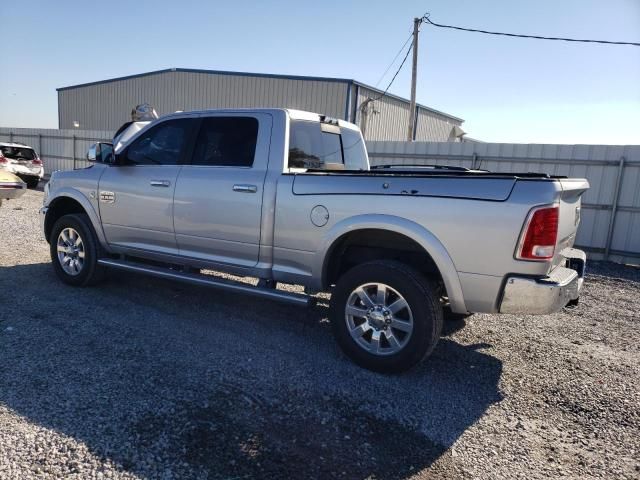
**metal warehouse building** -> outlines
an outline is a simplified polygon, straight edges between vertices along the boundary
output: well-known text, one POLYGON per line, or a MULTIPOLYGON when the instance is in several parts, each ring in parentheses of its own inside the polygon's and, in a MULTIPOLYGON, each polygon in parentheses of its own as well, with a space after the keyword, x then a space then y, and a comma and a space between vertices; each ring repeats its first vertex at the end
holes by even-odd
MULTIPOLYGON (((383 92, 354 80, 346 79, 186 69, 173 68, 67 87, 58 89, 59 129, 115 130, 126 121, 130 120, 130 111, 136 104, 149 103, 162 115, 179 110, 185 111, 214 108, 284 107, 311 111, 354 122, 360 126, 367 140, 406 140, 409 117, 410 104, 408 100, 389 94, 379 98, 383 92)), ((460 141, 462 119, 421 105, 417 105, 415 141, 460 141)))

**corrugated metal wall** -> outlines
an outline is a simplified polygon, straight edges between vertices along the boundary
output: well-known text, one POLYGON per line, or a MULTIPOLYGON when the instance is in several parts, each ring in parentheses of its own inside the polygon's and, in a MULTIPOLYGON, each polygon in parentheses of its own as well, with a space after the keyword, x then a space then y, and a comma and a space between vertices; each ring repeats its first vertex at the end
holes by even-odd
MULTIPOLYGON (((590 258, 602 259, 608 250, 610 261, 640 264, 640 146, 557 145, 430 142, 392 142, 368 141, 367 146, 372 164, 444 164, 487 169, 498 172, 537 172, 587 178, 592 186, 583 197, 582 221, 577 235, 577 244, 590 252, 590 258)), ((0 127, 0 141, 15 141, 22 142, 35 148, 43 159, 46 173, 88 166, 84 159, 89 146, 96 141, 111 139, 112 131, 30 129, 0 127)))
MULTIPOLYGON (((163 71, 58 90, 59 128, 74 128, 74 122, 79 122, 79 128, 113 131, 130 119, 130 111, 136 104, 147 103, 153 105, 160 115, 180 110, 193 110, 213 108, 242 108, 263 107, 292 108, 311 111, 353 121, 362 127, 363 116, 360 107, 367 98, 377 98, 381 92, 359 83, 343 79, 315 79, 311 77, 290 78, 283 76, 181 70, 163 71)), ((407 100, 389 94, 374 102, 367 119, 366 138, 373 140, 406 140, 410 106, 407 100)), ((433 141, 448 141, 451 130, 456 125, 461 125, 462 121, 418 105, 416 140, 433 141)))
POLYGON ((537 172, 574 177, 587 178, 592 188, 582 197, 583 205, 582 220, 575 243, 590 252, 590 258, 602 259, 609 250, 609 260, 625 263, 640 264, 640 146, 564 145, 530 144, 459 143, 401 142, 373 142, 366 142, 372 164, 420 164, 453 165, 486 169, 498 172, 537 172))
MULTIPOLYGON (((373 102, 373 109, 370 104, 365 133, 367 140, 392 141, 407 138, 410 105, 408 101, 390 96, 385 96, 373 102)), ((443 142, 448 141, 451 130, 456 125, 460 126, 462 122, 437 113, 418 106, 418 118, 416 128, 416 141, 443 142)), ((354 106, 352 102, 352 108, 356 113, 356 122, 362 129, 363 116, 359 109, 360 105, 369 98, 378 98, 381 93, 360 85, 353 96, 356 102, 354 106)))
MULTIPOLYGON (((367 140, 378 141, 392 141, 402 139, 406 139, 409 119, 410 105, 407 101, 390 96, 384 96, 369 105, 365 134, 367 140)), ((418 115, 416 133, 416 141, 422 141, 445 142, 449 140, 449 136, 453 127, 461 125, 462 121, 457 121, 445 116, 418 106, 418 115)), ((360 85, 353 96, 356 102, 352 107, 356 112, 356 122, 362 129, 363 121, 363 115, 359 108, 369 97, 375 99, 381 96, 379 92, 360 85)))
POLYGON ((422 108, 418 107, 418 116, 416 128, 416 141, 426 141, 443 142, 450 141, 450 134, 454 126, 460 126, 462 122, 454 122, 446 117, 435 114, 422 108))
MULTIPOLYGON (((364 131, 366 140, 396 140, 406 138, 409 118, 409 112, 410 108, 408 103, 394 98, 385 96, 369 104, 367 118, 363 120, 363 115, 359 108, 356 117, 356 122, 364 131)), ((357 103, 358 107, 369 98, 376 98, 381 94, 361 86, 358 88, 357 103)))
POLYGON ((312 111, 344 119, 346 107, 348 84, 344 82, 307 80, 240 75, 187 72, 161 72, 160 73, 61 90, 58 92, 59 118, 59 128, 73 128, 73 121, 79 122, 81 128, 88 128, 113 131, 130 119, 130 111, 134 106, 145 102, 153 105, 160 115, 180 110, 193 110, 213 108, 256 108, 261 107, 292 108, 312 111))

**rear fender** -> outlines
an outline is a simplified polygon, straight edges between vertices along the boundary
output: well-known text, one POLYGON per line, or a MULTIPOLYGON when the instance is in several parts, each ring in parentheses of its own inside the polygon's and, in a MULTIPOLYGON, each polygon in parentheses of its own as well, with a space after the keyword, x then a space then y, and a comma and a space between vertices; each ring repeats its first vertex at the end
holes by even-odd
POLYGON ((344 235, 359 230, 367 229, 386 230, 403 235, 411 239, 421 246, 431 257, 440 272, 448 294, 452 312, 458 313, 467 313, 460 280, 453 262, 446 249, 435 235, 421 225, 406 219, 392 215, 374 214, 366 214, 347 218, 337 223, 326 233, 314 258, 312 269, 315 283, 318 290, 325 288, 322 284, 327 263, 336 243, 344 235))

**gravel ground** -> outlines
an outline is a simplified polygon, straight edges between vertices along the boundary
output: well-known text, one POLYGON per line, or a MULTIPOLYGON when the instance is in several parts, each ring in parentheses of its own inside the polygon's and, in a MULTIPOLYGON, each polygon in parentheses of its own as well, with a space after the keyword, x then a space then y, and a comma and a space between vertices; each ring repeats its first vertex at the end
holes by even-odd
POLYGON ((115 274, 99 288, 76 289, 62 285, 54 276, 36 216, 43 194, 31 190, 19 200, 5 203, 0 209, 0 409, 0 478, 303 478, 640 478, 640 269, 592 262, 581 304, 574 310, 543 317, 478 315, 449 327, 430 360, 405 375, 386 376, 362 370, 343 357, 331 337, 325 305, 309 310, 127 274, 115 274))

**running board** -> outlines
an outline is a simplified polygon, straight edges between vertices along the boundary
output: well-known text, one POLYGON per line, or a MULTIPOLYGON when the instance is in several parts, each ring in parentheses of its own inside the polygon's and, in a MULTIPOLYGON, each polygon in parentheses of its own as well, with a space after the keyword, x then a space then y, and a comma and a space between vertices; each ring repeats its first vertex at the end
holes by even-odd
POLYGON ((234 292, 246 294, 274 300, 282 302, 302 306, 310 306, 315 299, 307 295, 290 292, 285 292, 274 289, 269 289, 248 285, 238 282, 215 278, 209 275, 185 273, 159 267, 118 260, 106 259, 99 259, 98 264, 111 268, 144 274, 177 281, 234 292))

